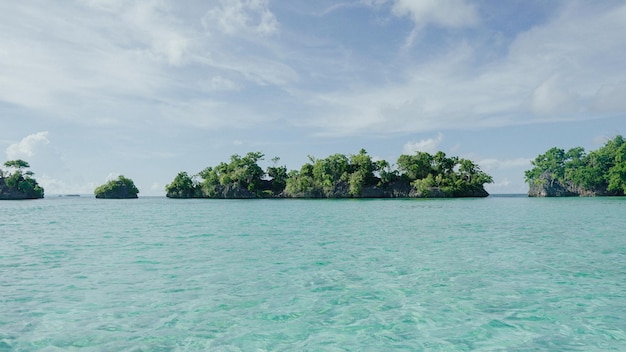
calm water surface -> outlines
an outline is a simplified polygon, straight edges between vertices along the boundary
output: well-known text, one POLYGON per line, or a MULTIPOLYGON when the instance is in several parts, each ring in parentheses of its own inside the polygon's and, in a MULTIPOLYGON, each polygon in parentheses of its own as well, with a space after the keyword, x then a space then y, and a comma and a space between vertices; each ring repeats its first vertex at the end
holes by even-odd
POLYGON ((40 201, 0 201, 0 351, 83 351, 468 351, 472 350, 533 351, 626 351, 626 198, 588 198, 544 199, 497 197, 451 200, 175 200, 163 198, 141 198, 137 200, 105 200, 51 197, 40 201))

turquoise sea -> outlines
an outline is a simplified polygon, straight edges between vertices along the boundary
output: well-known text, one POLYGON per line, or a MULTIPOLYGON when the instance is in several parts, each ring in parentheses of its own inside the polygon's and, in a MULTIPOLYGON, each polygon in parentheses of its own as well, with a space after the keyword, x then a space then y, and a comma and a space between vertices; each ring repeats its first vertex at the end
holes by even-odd
POLYGON ((0 201, 0 351, 474 351, 626 351, 626 198, 574 198, 552 199, 491 196, 485 199, 391 200, 172 200, 158 197, 133 200, 97 200, 91 197, 59 198, 51 196, 39 201, 0 201))

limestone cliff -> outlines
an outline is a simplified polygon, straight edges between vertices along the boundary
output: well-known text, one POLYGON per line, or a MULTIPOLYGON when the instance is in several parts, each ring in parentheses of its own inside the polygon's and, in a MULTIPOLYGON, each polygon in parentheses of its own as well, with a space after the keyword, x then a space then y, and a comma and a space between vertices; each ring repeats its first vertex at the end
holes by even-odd
POLYGON ((568 183, 564 184, 552 178, 549 172, 545 172, 529 186, 528 197, 557 197, 600 196, 606 196, 617 195, 617 192, 610 192, 605 188, 588 189, 568 183))
POLYGON ((350 194, 350 188, 348 182, 338 182, 332 189, 325 192, 320 189, 314 188, 307 192, 289 193, 285 191, 278 193, 271 192, 268 185, 257 193, 251 191, 246 188, 234 183, 226 185, 218 185, 209 191, 196 197, 190 197, 175 193, 168 193, 166 197, 173 198, 201 198, 234 199, 275 198, 307 198, 311 199, 320 198, 329 198, 333 199, 348 198, 440 198, 463 197, 486 197, 490 194, 482 187, 471 189, 460 194, 450 195, 446 195, 439 187, 430 187, 426 192, 418 192, 413 186, 406 182, 396 181, 385 187, 373 186, 365 186, 359 195, 354 195, 350 194))

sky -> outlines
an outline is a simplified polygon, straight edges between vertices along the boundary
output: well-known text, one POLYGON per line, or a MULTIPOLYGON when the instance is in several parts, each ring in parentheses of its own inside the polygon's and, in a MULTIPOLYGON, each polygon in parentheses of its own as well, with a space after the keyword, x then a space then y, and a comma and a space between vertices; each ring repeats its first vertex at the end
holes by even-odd
POLYGON ((401 154, 444 151, 447 155, 471 159, 495 179, 485 188, 491 193, 527 193, 523 172, 531 168, 530 161, 552 147, 598 149, 609 139, 626 131, 626 2, 619 0, 594 1, 490 0, 114 0, 27 0, 0 2, 0 151, 6 160, 25 159, 47 194, 92 194, 95 187, 120 174, 133 179, 142 196, 163 196, 165 187, 181 170, 192 174, 230 159, 230 155, 258 151, 267 156, 260 166, 269 166, 276 155, 288 169, 298 169, 312 157, 323 158, 336 153, 357 154, 362 147, 373 157, 394 163, 401 154))

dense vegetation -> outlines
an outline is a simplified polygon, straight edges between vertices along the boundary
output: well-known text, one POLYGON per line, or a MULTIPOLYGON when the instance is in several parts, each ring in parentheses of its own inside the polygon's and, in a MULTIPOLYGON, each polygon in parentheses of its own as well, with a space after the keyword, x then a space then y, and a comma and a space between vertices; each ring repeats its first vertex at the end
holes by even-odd
POLYGON ((30 171, 23 171, 30 167, 29 163, 20 159, 16 160, 11 160, 4 163, 4 167, 8 170, 0 170, 0 199, 36 199, 44 197, 44 189, 38 185, 37 181, 31 177, 35 174, 30 171))
POLYGON ((229 163, 222 162, 215 167, 207 167, 196 175, 191 176, 185 172, 180 172, 171 183, 166 186, 167 196, 173 198, 260 198, 264 197, 329 198, 368 197, 380 198, 385 197, 447 197, 488 196, 483 184, 492 182, 492 178, 470 160, 447 156, 442 151, 433 155, 423 152, 418 152, 414 155, 401 155, 395 168, 385 160, 373 160, 363 148, 358 154, 350 155, 334 154, 320 160, 309 156, 309 161, 298 170, 287 171, 286 166, 278 166, 279 157, 272 159, 273 164, 264 171, 257 163, 265 157, 261 152, 251 152, 244 156, 232 155, 229 163))
POLYGON ((137 193, 138 195, 139 191, 132 180, 121 175, 117 179, 108 181, 108 182, 96 188, 94 191, 96 198, 115 199, 138 198, 137 193))
MULTIPOLYGON (((270 197, 281 193, 285 187, 287 176, 287 170, 285 166, 271 166, 265 171, 258 165, 258 161, 263 160, 264 154, 257 152, 250 152, 244 156, 232 155, 229 163, 222 162, 214 167, 207 167, 196 175, 190 176, 185 172, 180 172, 171 183, 166 186, 167 196, 173 198, 245 198, 270 197)), ((274 164, 278 164, 279 158, 273 158, 274 164)))
POLYGON ((545 153, 540 155, 532 162, 533 168, 525 172, 525 180, 530 186, 529 195, 624 195, 626 191, 626 139, 619 135, 597 150, 586 153, 582 147, 571 148, 567 152, 563 149, 553 147, 545 153))

